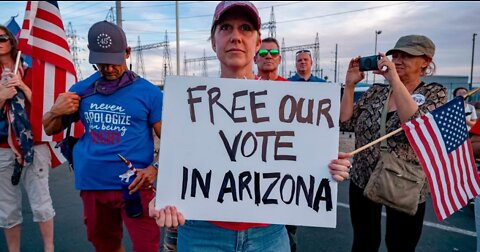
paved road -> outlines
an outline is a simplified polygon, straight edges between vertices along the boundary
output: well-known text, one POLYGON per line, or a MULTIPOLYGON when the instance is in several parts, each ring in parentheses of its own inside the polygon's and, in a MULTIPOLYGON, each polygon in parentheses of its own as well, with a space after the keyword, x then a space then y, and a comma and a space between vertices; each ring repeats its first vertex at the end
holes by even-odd
MULTIPOLYGON (((73 184, 74 180, 73 175, 66 167, 60 167, 51 171, 50 188, 57 214, 55 218, 55 245, 57 251, 94 251, 87 240, 82 217, 82 205, 77 191, 74 190, 73 184)), ((475 251, 476 243, 473 211, 468 207, 450 217, 442 223, 437 222, 429 201, 427 208, 424 229, 417 251, 475 251)), ((348 206, 348 183, 342 183, 339 187, 339 201, 337 223, 337 229, 299 227, 298 231, 299 251, 349 251, 351 245, 352 235, 348 206)), ((32 216, 26 196, 23 200, 25 206, 23 212, 25 218, 22 231, 22 251, 43 251, 38 226, 32 222, 32 216)), ((0 236, 0 251, 7 251, 4 237, 0 236)), ((123 241, 130 252, 130 242, 127 236, 123 241)), ((381 251, 386 251, 383 243, 381 251)))

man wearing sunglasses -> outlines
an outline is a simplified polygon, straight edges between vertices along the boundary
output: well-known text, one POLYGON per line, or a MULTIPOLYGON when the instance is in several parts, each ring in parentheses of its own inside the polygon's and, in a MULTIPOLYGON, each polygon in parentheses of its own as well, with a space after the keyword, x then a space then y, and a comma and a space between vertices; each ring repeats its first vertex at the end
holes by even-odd
POLYGON ((262 40, 261 48, 259 49, 254 58, 254 60, 257 66, 258 71, 258 75, 261 80, 265 80, 286 81, 286 79, 281 76, 277 74, 278 67, 281 61, 281 56, 280 54, 278 41, 275 38, 269 37, 262 40))
POLYGON ((296 70, 297 70, 296 74, 288 79, 290 81, 297 81, 318 82, 326 82, 326 81, 313 75, 311 71, 312 63, 313 63, 311 55, 311 52, 308 50, 301 50, 296 52, 296 70))

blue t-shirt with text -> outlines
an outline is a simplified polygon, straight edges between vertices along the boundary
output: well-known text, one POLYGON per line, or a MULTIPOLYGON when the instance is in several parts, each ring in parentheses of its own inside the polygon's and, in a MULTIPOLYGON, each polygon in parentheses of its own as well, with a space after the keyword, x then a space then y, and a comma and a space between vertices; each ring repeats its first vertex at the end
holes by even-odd
MULTIPOLYGON (((75 146, 73 152, 75 179, 75 187, 79 190, 121 190, 121 181, 118 176, 128 170, 127 166, 118 158, 117 154, 121 154, 130 161, 137 168, 144 168, 150 165, 153 160, 154 153, 153 124, 160 121, 163 102, 163 92, 156 86, 140 77, 131 84, 118 90, 110 95, 94 94, 81 100, 79 111, 80 119, 85 127, 85 132, 75 146)), ((71 87, 70 91, 81 94, 98 79, 99 75, 95 74, 87 79, 77 83, 71 87)))

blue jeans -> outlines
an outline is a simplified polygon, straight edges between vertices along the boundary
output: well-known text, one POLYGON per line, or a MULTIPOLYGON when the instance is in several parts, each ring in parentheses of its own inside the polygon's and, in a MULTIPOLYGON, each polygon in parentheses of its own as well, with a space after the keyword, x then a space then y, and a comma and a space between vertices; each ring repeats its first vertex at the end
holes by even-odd
POLYGON ((474 202, 475 221, 475 225, 477 234, 477 250, 475 251, 479 252, 480 250, 480 196, 476 196, 474 202))
POLYGON ((178 241, 177 248, 179 252, 187 251, 192 252, 248 252, 252 251, 271 252, 290 252, 289 239, 284 225, 270 225, 266 227, 256 227, 241 231, 237 231, 225 229, 212 224, 206 221, 187 220, 186 223, 178 228, 178 241))

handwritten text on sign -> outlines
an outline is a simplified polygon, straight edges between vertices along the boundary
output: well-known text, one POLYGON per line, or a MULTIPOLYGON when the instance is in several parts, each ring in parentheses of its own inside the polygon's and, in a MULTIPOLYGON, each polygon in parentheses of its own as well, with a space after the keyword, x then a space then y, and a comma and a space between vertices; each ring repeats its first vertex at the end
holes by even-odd
POLYGON ((175 205, 189 219, 268 223, 289 224, 312 226, 336 227, 336 208, 337 184, 332 180, 327 167, 329 162, 337 157, 338 141, 339 87, 335 84, 292 82, 280 82, 210 78, 178 77, 167 77, 165 89, 157 196, 156 206, 175 205))

